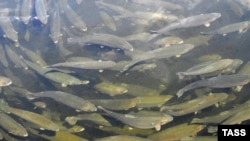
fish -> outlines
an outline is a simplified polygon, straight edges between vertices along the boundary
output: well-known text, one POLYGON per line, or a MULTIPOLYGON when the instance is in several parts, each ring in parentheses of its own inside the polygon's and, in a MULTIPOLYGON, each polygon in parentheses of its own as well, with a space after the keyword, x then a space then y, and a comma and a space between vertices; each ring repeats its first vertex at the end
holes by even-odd
POLYGON ((225 75, 208 78, 209 79, 199 80, 197 81, 187 85, 181 89, 176 93, 177 97, 181 97, 183 94, 184 93, 188 91, 193 89, 202 87, 217 88, 228 88, 232 87, 241 86, 248 84, 250 81, 250 75, 238 74, 234 74, 230 75, 225 75))
POLYGON ((104 118, 101 114, 95 113, 84 113, 86 114, 81 114, 74 116, 69 116, 65 118, 65 121, 70 125, 74 125, 79 121, 84 121, 88 121, 88 123, 86 122, 86 124, 87 124, 91 123, 90 122, 98 125, 107 126, 112 126, 110 122, 104 118))
POLYGON ((56 101, 66 105, 77 110, 78 111, 95 111, 97 110, 96 106, 87 100, 83 99, 82 98, 69 93, 64 92, 60 91, 44 91, 40 92, 34 93, 29 93, 27 94, 27 98, 31 100, 38 98, 43 97, 51 98, 56 101))
POLYGON ((83 20, 71 7, 67 2, 69 1, 67 0, 60 0, 59 4, 60 10, 62 10, 65 15, 70 22, 71 23, 74 25, 72 26, 78 29, 81 29, 79 30, 84 32, 88 30, 86 29, 88 29, 86 24, 83 20))
POLYGON ((154 44, 165 47, 168 47, 172 45, 178 44, 182 44, 184 42, 180 37, 174 36, 167 36, 169 37, 165 37, 161 39, 155 41, 154 44))
POLYGON ((228 94, 224 93, 210 93, 209 95, 200 97, 195 99, 193 99, 189 101, 178 104, 171 105, 169 106, 165 106, 161 107, 160 111, 164 112, 173 116, 181 116, 186 115, 192 113, 194 113, 203 109, 216 104, 224 100, 228 97, 228 94))
POLYGON ((194 66, 188 69, 187 71, 183 72, 177 72, 177 74, 179 78, 180 79, 181 79, 185 76, 190 76, 206 74, 221 70, 225 69, 226 68, 233 63, 233 59, 223 59, 216 61, 212 61, 204 62, 200 64, 194 66))
POLYGON ((32 12, 32 0, 23 0, 20 11, 21 19, 25 24, 28 24, 30 19, 31 19, 32 15, 31 16, 32 12))
POLYGON ((103 33, 97 33, 99 34, 89 35, 83 37, 67 38, 67 40, 69 44, 73 44, 76 43, 80 45, 89 44, 98 44, 103 46, 107 46, 108 47, 122 49, 120 50, 132 51, 134 50, 133 46, 127 41, 120 37, 114 35, 103 33))
POLYGON ((102 1, 95 1, 95 4, 100 8, 110 11, 111 10, 121 15, 123 15, 125 13, 133 13, 131 12, 125 8, 120 6, 107 3, 106 3, 102 1))
POLYGON ((22 137, 26 137, 28 136, 28 132, 27 131, 24 127, 11 117, 6 114, 5 113, 1 111, 0 114, 0 126, 3 128, 9 133, 13 135, 19 136, 22 137))
POLYGON ((148 136, 148 138, 154 141, 175 141, 179 140, 184 137, 189 136, 196 136, 198 132, 199 132, 207 126, 203 125, 195 124, 181 123, 183 124, 179 124, 172 127, 167 128, 159 132, 154 133, 148 136))
POLYGON ((52 16, 49 18, 51 18, 50 27, 50 36, 54 43, 57 44, 61 36, 62 36, 61 31, 61 20, 59 7, 57 3, 55 2, 57 1, 53 1, 53 6, 54 4, 53 8, 54 10, 52 16))
POLYGON ((183 7, 177 4, 166 1, 158 0, 159 1, 149 0, 131 0, 132 2, 138 4, 143 5, 147 7, 153 7, 151 6, 156 7, 162 7, 167 10, 181 10, 183 7))
POLYGON ((250 119, 250 113, 249 115, 250 109, 250 108, 246 108, 246 109, 238 111, 234 114, 232 115, 220 124, 225 125, 241 124, 244 120, 245 121, 250 119))
POLYGON ((91 102, 95 104, 96 105, 98 105, 110 110, 127 110, 134 107, 139 103, 139 99, 137 98, 132 98, 128 99, 128 98, 126 99, 96 99, 88 100, 91 102))
POLYGON ((114 17, 111 17, 108 13, 104 11, 100 11, 99 13, 106 26, 113 31, 116 31, 117 29, 116 23, 115 22, 113 18, 114 17))
POLYGON ((184 18, 170 24, 165 27, 162 28, 156 31, 152 31, 152 33, 161 34, 168 34, 170 31, 183 28, 187 28, 200 26, 202 25, 209 26, 211 22, 215 21, 216 20, 221 17, 221 13, 206 13, 204 14, 195 15, 188 17, 184 18))
POLYGON ((110 136, 96 139, 93 141, 152 141, 149 139, 135 136, 123 135, 113 135, 115 136, 110 136))
POLYGON ((38 19, 42 22, 40 23, 47 24, 48 20, 47 12, 46 8, 47 4, 46 0, 35 0, 35 8, 37 19, 38 19))
POLYGON ((47 107, 45 106, 47 106, 45 102, 37 101, 33 102, 32 104, 35 106, 34 109, 38 108, 43 109, 47 107))
POLYGON ((116 63, 113 61, 101 61, 89 60, 85 60, 87 61, 83 61, 67 62, 58 63, 51 65, 47 66, 48 69, 48 67, 51 68, 57 67, 61 68, 59 67, 66 68, 70 68, 87 69, 95 69, 100 70, 109 68, 115 65, 116 63))
POLYGON ((227 119, 233 115, 237 114, 239 111, 243 111, 249 109, 250 107, 250 100, 249 100, 245 102, 244 103, 230 109, 225 111, 223 111, 215 115, 203 117, 204 118, 196 118, 192 119, 191 124, 219 124, 223 122, 227 119))
POLYGON ((186 53, 194 48, 194 45, 190 44, 180 44, 178 45, 173 45, 166 48, 166 47, 155 49, 151 51, 144 52, 134 56, 130 62, 125 66, 121 72, 125 72, 126 71, 136 64, 140 62, 152 59, 156 59, 169 58, 175 56, 179 57, 181 55, 186 53))
POLYGON ((60 83, 62 87, 67 87, 69 85, 84 85, 89 83, 89 81, 87 80, 81 80, 76 77, 73 76, 64 72, 62 72, 58 70, 47 68, 41 66, 35 63, 29 61, 25 59, 21 56, 20 55, 21 60, 26 64, 27 64, 29 68, 33 69, 35 72, 44 77, 55 82, 60 83))
POLYGON ((8 68, 9 62, 7 58, 8 55, 6 51, 5 53, 6 48, 3 47, 5 46, 0 45, 0 60, 2 65, 6 68, 8 68))
POLYGON ((21 61, 19 56, 16 52, 16 51, 13 50, 11 46, 6 45, 5 48, 6 54, 8 55, 9 59, 14 65, 15 68, 24 68, 26 71, 28 68, 28 67, 22 60, 21 61))
POLYGON ((123 83, 119 84, 113 83, 109 81, 106 81, 106 80, 102 82, 95 85, 94 88, 99 91, 103 93, 107 94, 111 96, 114 96, 124 94, 128 92, 127 85, 123 83))
POLYGON ((10 86, 12 84, 12 80, 9 78, 4 76, 0 76, 0 87, 10 86))
POLYGON ((226 25, 220 28, 210 32, 201 32, 201 34, 208 35, 222 34, 224 36, 228 34, 229 33, 236 32, 238 31, 240 33, 244 33, 249 29, 250 25, 250 21, 242 21, 244 22, 239 22, 231 24, 226 25))
POLYGON ((29 49, 25 47, 21 46, 20 47, 20 48, 23 52, 25 54, 34 62, 40 65, 41 66, 47 66, 46 62, 44 60, 40 54, 32 51, 32 50, 29 49))
POLYGON ((173 96, 171 95, 159 95, 157 96, 140 96, 136 97, 138 100, 139 101, 137 105, 135 106, 138 108, 147 108, 156 107, 160 107, 165 103, 170 100, 173 96))
POLYGON ((15 108, 9 106, 7 102, 3 99, 0 99, 0 110, 6 113, 10 113, 15 115, 30 122, 35 124, 39 126, 41 130, 45 130, 55 131, 55 132, 59 131, 59 127, 52 121, 46 117, 36 113, 28 111, 15 108))
POLYGON ((97 106, 97 108, 102 110, 108 114, 110 116, 130 126, 143 129, 147 129, 154 128, 158 131, 161 129, 161 125, 163 125, 173 120, 173 117, 169 115, 165 114, 159 115, 144 115, 126 114, 122 114, 110 111, 100 106, 97 106))
MULTIPOLYGON (((2 20, 0 23, 1 29, 2 29, 4 33, 4 37, 7 38, 8 38, 15 42, 15 43, 17 47, 19 46, 18 39, 18 32, 15 30, 13 25, 10 19, 10 17, 7 17, 8 20, 2 20)), ((4 8, 6 9, 2 9, 7 12, 4 12, 0 13, 0 17, 4 16, 8 16, 9 10, 10 9, 4 8)))

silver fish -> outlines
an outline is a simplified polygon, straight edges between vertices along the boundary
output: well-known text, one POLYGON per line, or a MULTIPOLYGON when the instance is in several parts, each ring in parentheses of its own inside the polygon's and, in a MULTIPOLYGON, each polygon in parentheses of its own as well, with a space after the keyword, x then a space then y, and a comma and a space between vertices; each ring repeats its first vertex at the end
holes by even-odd
POLYGON ((50 36, 55 44, 59 42, 58 41, 60 38, 62 34, 61 33, 61 19, 60 14, 59 7, 55 1, 53 1, 54 6, 53 10, 54 9, 52 17, 51 15, 50 30, 50 36))
POLYGON ((60 0, 59 5, 61 10, 63 10, 65 15, 73 25, 73 27, 77 27, 76 28, 81 30, 82 31, 87 31, 87 26, 86 24, 82 19, 71 7, 67 2, 69 0, 60 0))
POLYGON ((47 24, 48 20, 47 12, 46 8, 47 2, 46 0, 35 0, 35 9, 37 17, 43 24, 47 24))
POLYGON ((223 60, 213 61, 203 62, 203 63, 196 65, 188 69, 187 71, 183 72, 177 72, 177 76, 178 75, 180 79, 184 77, 184 76, 188 76, 199 75, 211 73, 217 71, 222 70, 226 68, 233 63, 234 60, 232 59, 221 59, 223 60))
POLYGON ((79 111, 96 111, 97 109, 94 104, 93 104, 90 102, 72 94, 67 93, 60 91, 42 91, 44 92, 32 93, 27 94, 27 98, 29 99, 33 99, 41 97, 44 97, 51 98, 56 101, 62 103, 79 111))
POLYGON ((90 61, 86 60, 88 61, 67 62, 59 63, 47 66, 48 67, 57 67, 61 68, 59 67, 66 68, 72 68, 87 69, 104 69, 109 68, 115 65, 116 63, 112 61, 96 61, 94 60, 90 61))
POLYGON ((226 99, 228 96, 228 94, 224 93, 211 93, 211 94, 194 99, 189 101, 178 104, 176 104, 168 106, 162 106, 160 110, 165 112, 173 116, 180 116, 188 114, 197 112, 198 111, 213 105, 216 104, 221 101, 226 99))
POLYGON ((191 16, 183 19, 181 19, 178 21, 170 24, 163 28, 156 31, 153 31, 153 33, 162 34, 167 34, 169 31, 182 28, 186 28, 199 26, 204 25, 209 26, 210 24, 210 22, 212 22, 221 17, 221 14, 219 13, 205 13, 207 14, 203 14, 191 16))
POLYGON ((10 113, 15 115, 21 118, 33 123, 37 125, 43 130, 45 129, 53 131, 59 131, 59 127, 52 121, 46 117, 36 113, 28 111, 15 108, 9 106, 4 99, 0 99, 0 110, 6 113, 10 113))
POLYGON ((29 21, 32 16, 31 17, 32 11, 32 0, 23 0, 22 3, 21 9, 20 13, 22 21, 26 24, 28 24, 29 21))
POLYGON ((179 97, 181 97, 185 92, 193 89, 202 87, 217 88, 228 88, 236 86, 242 86, 248 84, 250 81, 250 75, 238 74, 234 74, 232 75, 224 75, 216 77, 214 77, 207 79, 197 81, 190 84, 189 84, 178 91, 176 95, 179 97))
POLYGON ((156 130, 160 130, 161 126, 173 120, 173 117, 169 115, 165 114, 167 115, 164 114, 160 116, 155 115, 149 116, 151 115, 143 115, 125 114, 121 114, 107 110, 100 106, 98 106, 98 108, 104 111, 110 116, 130 126, 138 128, 145 129, 155 128, 156 130))
POLYGON ((3 112, 1 110, 0 115, 0 126, 6 130, 8 131, 8 133, 18 136, 25 137, 29 136, 28 135, 28 133, 24 127, 16 121, 9 116, 3 112))
POLYGON ((69 38, 67 39, 68 43, 76 43, 80 45, 89 44, 97 44, 110 47, 117 48, 124 50, 133 51, 133 46, 128 42, 122 38, 114 35, 101 33, 99 34, 89 35, 82 37, 73 38, 69 38))
POLYGON ((146 60, 153 59, 169 58, 175 56, 179 57, 178 56, 186 53, 194 48, 194 45, 190 44, 182 44, 178 45, 174 45, 167 47, 165 47, 157 49, 150 51, 145 52, 138 55, 134 55, 131 62, 130 62, 123 68, 122 72, 126 71, 127 70, 134 65, 138 63, 146 60))
POLYGON ((201 32, 201 34, 209 35, 213 34, 211 35, 216 34, 220 34, 225 35, 229 33, 238 31, 239 33, 243 33, 247 31, 249 29, 250 25, 250 21, 242 21, 244 22, 240 22, 227 25, 213 31, 209 32, 201 32))

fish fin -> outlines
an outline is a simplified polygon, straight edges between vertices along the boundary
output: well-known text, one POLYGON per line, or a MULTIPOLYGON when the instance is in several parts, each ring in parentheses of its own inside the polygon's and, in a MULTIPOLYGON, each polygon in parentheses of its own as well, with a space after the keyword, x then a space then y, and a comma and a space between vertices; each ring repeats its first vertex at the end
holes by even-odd
POLYGON ((152 30, 150 30, 149 33, 154 34, 159 34, 158 31, 152 30))
POLYGON ((75 125, 77 122, 76 118, 72 117, 66 117, 65 120, 68 124, 73 125, 75 125))
POLYGON ((133 130, 133 127, 128 127, 129 130, 133 130))
POLYGON ((241 86, 237 86, 233 88, 235 90, 233 91, 240 92, 243 87, 244 86, 239 85, 241 86))
POLYGON ((185 76, 185 72, 177 72, 176 75, 178 75, 179 79, 183 79, 185 76))
POLYGON ((219 107, 219 103, 216 103, 214 104, 217 109, 219 107))
POLYGON ((30 93, 27 93, 25 94, 27 99, 30 100, 34 100, 36 97, 30 93))
POLYGON ((180 90, 179 90, 176 95, 177 95, 178 99, 179 98, 183 95, 183 92, 180 90))
POLYGON ((77 109, 76 108, 76 112, 83 112, 81 110, 77 109))
POLYGON ((245 33, 248 29, 249 28, 244 28, 246 29, 241 29, 239 30, 239 34, 245 33))
POLYGON ((160 131, 161 127, 160 123, 159 125, 158 123, 155 127, 156 131, 160 131))
POLYGON ((211 24, 209 23, 205 23, 204 26, 206 27, 210 27, 211 24))
POLYGON ((177 56, 174 56, 178 58, 182 56, 180 55, 176 55, 177 56))

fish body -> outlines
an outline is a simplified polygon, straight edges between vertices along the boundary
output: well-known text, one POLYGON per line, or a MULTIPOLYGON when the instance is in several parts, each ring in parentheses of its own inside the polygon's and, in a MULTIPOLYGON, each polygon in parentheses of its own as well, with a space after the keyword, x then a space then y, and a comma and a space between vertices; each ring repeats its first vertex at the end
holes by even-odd
POLYGON ((26 24, 28 24, 29 21, 32 16, 31 14, 32 12, 32 0, 23 0, 20 13, 22 21, 26 24))
POLYGON ((140 62, 145 61, 150 59, 154 59, 169 58, 174 56, 178 56, 186 53, 194 48, 195 47, 191 44, 181 44, 177 45, 173 45, 166 48, 167 47, 160 48, 150 51, 149 51, 142 53, 138 54, 140 55, 135 55, 129 63, 123 68, 122 72, 124 72, 130 68, 131 67, 140 62))
POLYGON ((215 94, 210 94, 206 96, 200 97, 186 102, 169 106, 163 106, 161 109, 161 111, 164 111, 169 114, 173 116, 180 116, 188 114, 197 112, 198 111, 208 107, 216 104, 221 101, 226 99, 229 96, 225 93, 213 93, 215 94))
POLYGON ((112 61, 96 61, 92 60, 94 61, 83 61, 77 62, 79 61, 75 62, 67 62, 59 63, 48 66, 49 67, 56 67, 71 68, 87 69, 104 69, 114 66, 116 63, 112 61))
POLYGON ((69 116, 65 118, 65 120, 68 124, 73 125, 74 125, 79 121, 90 121, 92 123, 99 125, 108 126, 112 126, 111 123, 100 114, 96 113, 87 113, 89 114, 84 113, 86 114, 81 114, 74 116, 69 116))
POLYGON ((158 34, 166 34, 170 31, 177 29, 193 27, 204 25, 209 25, 210 22, 212 22, 221 17, 221 14, 219 13, 208 13, 204 14, 196 15, 181 19, 179 21, 175 22, 172 23, 163 28, 156 31, 154 31, 158 34))
POLYGON ((110 116, 128 125, 133 127, 145 129, 154 128, 157 130, 160 130, 161 125, 165 124, 173 120, 173 117, 169 115, 158 116, 154 115, 153 116, 145 115, 139 115, 125 114, 121 114, 113 112, 103 108, 104 107, 98 106, 98 108, 103 110, 104 111, 110 116))
POLYGON ((27 96, 29 99, 33 99, 41 97, 46 97, 51 98, 56 101, 64 104, 77 110, 84 111, 96 111, 97 109, 94 104, 93 104, 90 102, 72 94, 67 93, 60 91, 42 91, 44 92, 32 93, 27 95, 27 96))
POLYGON ((199 123, 206 124, 219 124, 223 122, 227 119, 228 119, 234 115, 235 115, 241 111, 245 111, 245 110, 249 109, 250 105, 250 101, 249 100, 243 103, 244 104, 238 105, 238 106, 225 111, 223 111, 217 114, 212 116, 208 116, 203 118, 195 118, 191 121, 192 125, 193 123, 196 124, 196 123, 201 124, 199 123))
POLYGON ((233 59, 221 59, 223 60, 213 61, 203 62, 203 63, 196 65, 187 70, 188 71, 182 72, 177 72, 177 74, 179 77, 180 78, 185 77, 183 76, 188 76, 199 75, 211 73, 217 71, 222 70, 226 68, 233 63, 233 59))
POLYGON ((35 9, 37 17, 43 24, 47 24, 48 20, 48 18, 46 8, 47 4, 46 0, 36 0, 35 3, 35 9))
POLYGON ((12 84, 12 80, 9 78, 4 76, 0 76, 0 87, 8 86, 12 84))
POLYGON ((1 107, 0 110, 6 113, 10 113, 15 115, 30 122, 35 124, 39 126, 41 130, 45 130, 43 129, 54 131, 59 131, 59 127, 52 121, 46 117, 36 113, 28 111, 15 108, 11 107, 7 104, 5 100, 1 99, 0 102, 1 107))
POLYGON ((187 85, 178 91, 176 95, 179 97, 181 97, 182 96, 184 92, 197 88, 203 87, 216 88, 228 88, 238 86, 242 86, 248 84, 250 81, 250 75, 236 74, 232 74, 234 75, 224 75, 216 77, 209 78, 209 79, 200 80, 187 85))
POLYGON ((216 31, 206 32, 201 32, 201 34, 209 35, 213 34, 211 35, 216 34, 220 34, 225 35, 232 32, 236 32, 238 31, 239 33, 243 33, 248 30, 248 29, 250 26, 250 21, 242 21, 244 22, 240 22, 227 25, 215 30, 216 31))
POLYGON ((102 33, 99 34, 89 35, 82 37, 73 38, 69 38, 67 39, 68 43, 78 43, 79 45, 90 44, 97 44, 109 47, 116 48, 129 51, 133 51, 133 46, 128 42, 122 38, 114 35, 102 33))
POLYGON ((29 136, 28 135, 28 133, 24 127, 16 121, 9 116, 3 112, 0 112, 0 126, 6 130, 8 131, 8 133, 18 136, 25 137, 29 136))

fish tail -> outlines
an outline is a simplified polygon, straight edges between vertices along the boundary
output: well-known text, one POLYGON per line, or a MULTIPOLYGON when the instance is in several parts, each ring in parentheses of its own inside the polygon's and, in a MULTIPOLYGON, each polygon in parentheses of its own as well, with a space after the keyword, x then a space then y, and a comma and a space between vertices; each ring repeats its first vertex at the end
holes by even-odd
POLYGON ((66 117, 65 121, 67 121, 67 123, 71 125, 75 125, 77 121, 75 117, 66 117))
POLYGON ((185 72, 177 72, 176 75, 178 75, 179 79, 183 79, 186 74, 185 72))
POLYGON ((98 109, 105 110, 102 106, 97 106, 98 109))
POLYGON ((178 99, 179 98, 183 95, 183 91, 181 90, 179 90, 176 95, 177 95, 178 99))
POLYGON ((32 100, 36 98, 33 94, 32 96, 32 93, 27 93, 25 94, 27 99, 30 100, 32 100))

